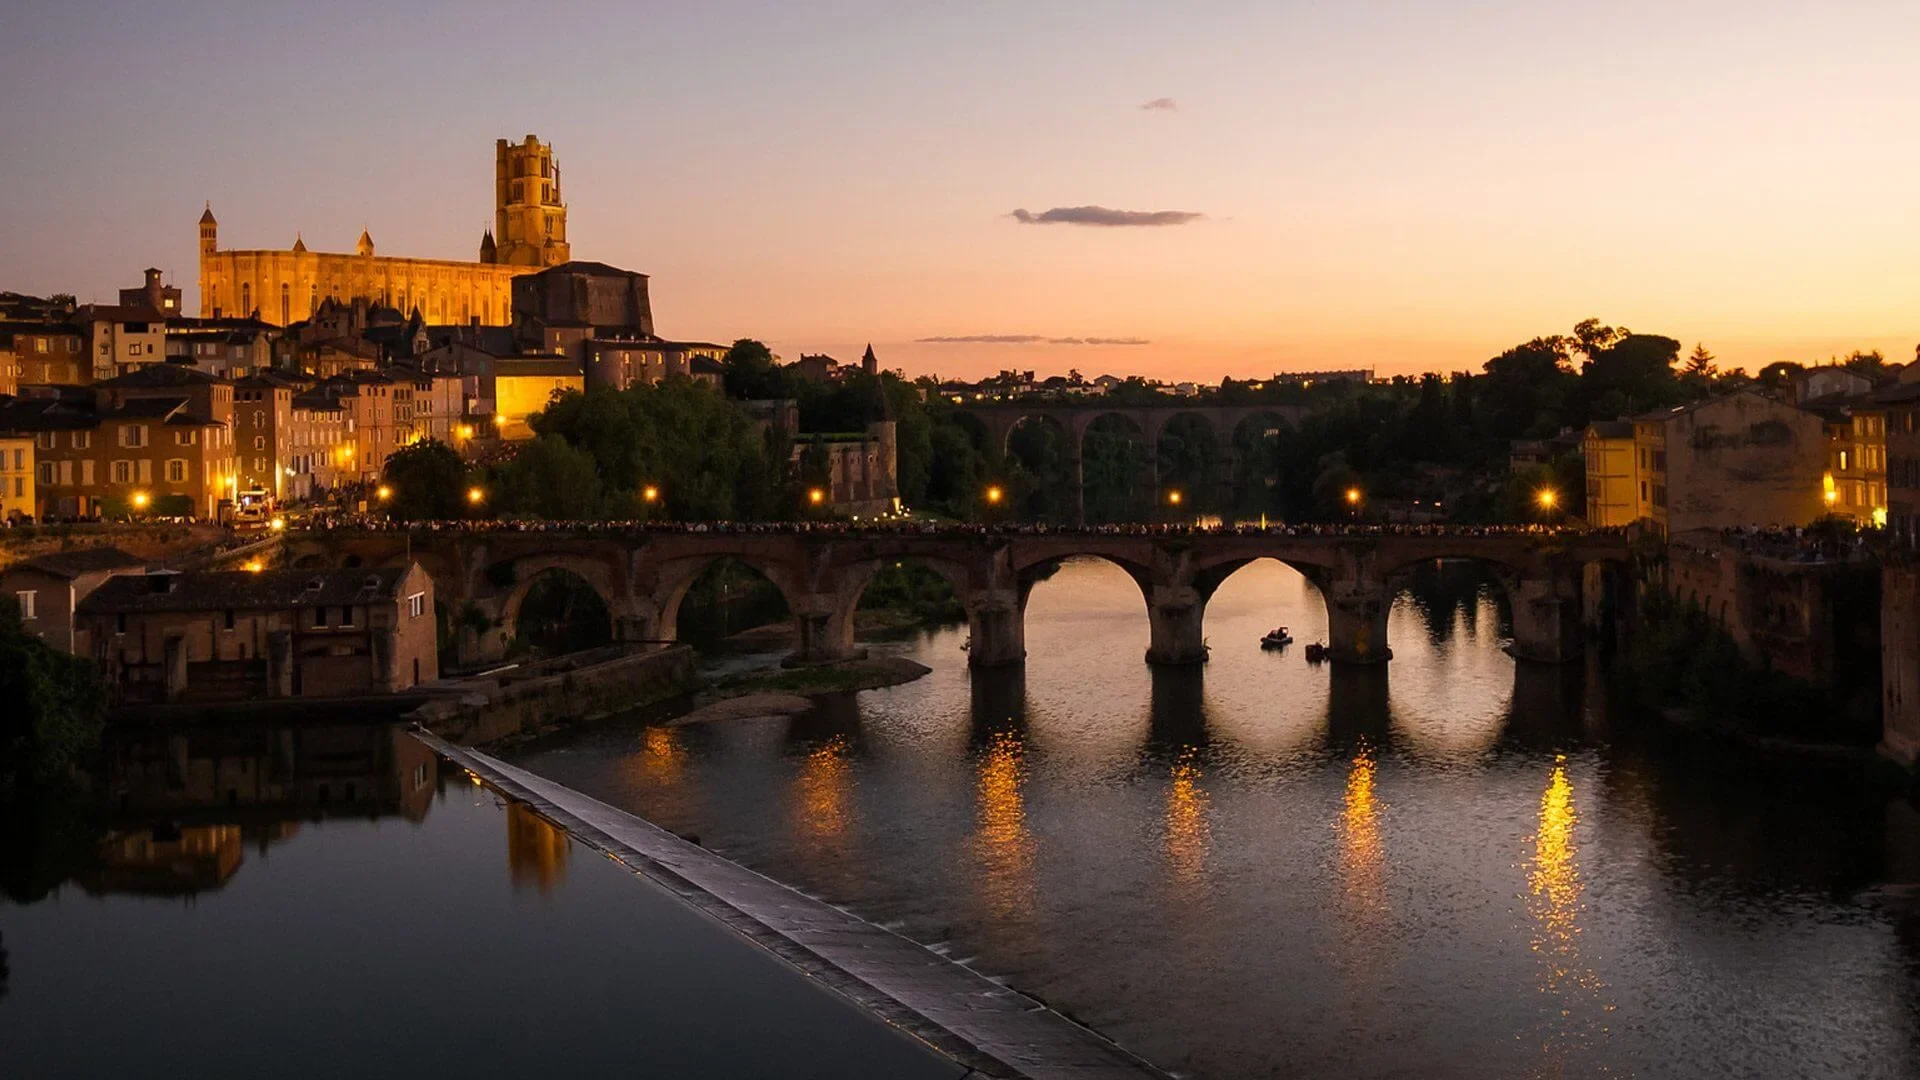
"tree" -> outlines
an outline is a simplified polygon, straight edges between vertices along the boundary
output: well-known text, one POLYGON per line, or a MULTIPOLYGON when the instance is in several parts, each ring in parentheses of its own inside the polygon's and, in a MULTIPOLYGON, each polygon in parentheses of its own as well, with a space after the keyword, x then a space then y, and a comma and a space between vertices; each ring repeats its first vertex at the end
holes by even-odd
POLYGON ((425 440, 400 449, 389 456, 382 474, 383 483, 391 489, 389 512, 400 520, 447 520, 463 516, 469 482, 467 464, 451 447, 436 440, 425 440))
MULTIPOLYGON (((1591 403, 1617 392, 1626 402, 1625 411, 1642 411, 1677 403, 1685 394, 1674 370, 1681 346, 1677 340, 1665 336, 1618 332, 1609 345, 1587 353, 1588 361, 1581 375, 1581 396, 1591 403)), ((1577 424, 1603 414, 1593 411, 1576 419, 1577 424)))
POLYGON ((793 397, 793 378, 780 368, 769 348, 758 340, 742 338, 734 342, 723 361, 723 385, 728 396, 740 400, 776 399, 793 397))
POLYGON ((1803 365, 1789 361, 1777 361, 1766 365, 1757 372, 1755 379, 1763 388, 1775 393, 1785 393, 1790 390, 1793 380, 1806 371, 1803 365))
POLYGON ((1883 355, 1878 350, 1864 351, 1855 350, 1843 361, 1843 366, 1852 371, 1878 381, 1888 374, 1887 364, 1883 355))
POLYGON ((1718 373, 1714 355, 1705 349, 1703 343, 1697 343, 1693 350, 1689 355, 1682 372, 1686 375, 1697 378, 1709 379, 1718 373))
POLYGON ((1483 428, 1486 434, 1499 439, 1511 439, 1527 435, 1552 436, 1562 425, 1562 411, 1567 395, 1578 382, 1571 368, 1569 352, 1570 339, 1556 336, 1534 339, 1501 354, 1485 363, 1486 380, 1479 396, 1484 407, 1483 428))
POLYGON ((1596 318, 1590 318, 1577 323, 1572 332, 1572 340, 1578 351, 1590 361, 1598 354, 1606 351, 1631 333, 1624 328, 1615 328, 1603 325, 1596 318))
MULTIPOLYGON (((493 505, 502 512, 532 515, 553 520, 593 520, 607 515, 611 508, 592 455, 550 432, 520 446, 512 459, 495 469, 490 483, 493 505)), ((626 517, 632 508, 630 500, 621 500, 618 516, 626 517)))
POLYGON ((72 766, 97 747, 104 724, 106 702, 104 690, 90 661, 61 652, 24 628, 19 607, 11 597, 0 597, 0 700, 7 704, 0 712, 0 789, 65 777, 72 766))

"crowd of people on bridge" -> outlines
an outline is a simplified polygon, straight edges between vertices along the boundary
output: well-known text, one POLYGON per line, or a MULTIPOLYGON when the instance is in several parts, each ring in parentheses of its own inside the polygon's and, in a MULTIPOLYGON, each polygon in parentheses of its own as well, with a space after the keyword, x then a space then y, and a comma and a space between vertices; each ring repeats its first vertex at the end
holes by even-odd
POLYGON ((1625 529, 1536 524, 1514 525, 1463 525, 1364 523, 1326 524, 1241 523, 1210 525, 1187 523, 1136 523, 1077 526, 1040 523, 982 523, 936 522, 907 519, 866 521, 700 522, 617 520, 559 521, 508 519, 479 519, 400 521, 377 515, 317 515, 297 527, 315 531, 498 533, 697 534, 899 536, 1088 536, 1153 537, 1172 536, 1379 537, 1619 536, 1625 529))

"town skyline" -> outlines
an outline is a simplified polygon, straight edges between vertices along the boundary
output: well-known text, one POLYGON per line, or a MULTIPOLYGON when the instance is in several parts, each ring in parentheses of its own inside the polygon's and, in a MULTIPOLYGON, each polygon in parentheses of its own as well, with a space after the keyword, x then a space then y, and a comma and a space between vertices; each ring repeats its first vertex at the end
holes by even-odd
POLYGON ((536 131, 566 164, 575 256, 650 274, 666 333, 701 339, 761 338, 787 358, 821 351, 849 360, 869 343, 905 372, 971 379, 1006 369, 1217 381, 1294 370, 1371 367, 1383 375, 1474 369, 1509 346, 1589 318, 1707 345, 1727 368, 1814 362, 1860 349, 1907 361, 1920 337, 1912 201, 1901 186, 1920 158, 1900 119, 1915 102, 1903 75, 1920 14, 1873 3, 1803 13, 1778 5, 1496 15, 1455 7, 1392 6, 1375 21, 1289 7, 1231 6, 1198 18, 1123 4, 1101 20, 1009 7, 1000 20, 858 4, 827 15, 740 4, 627 12, 585 5, 553 13, 542 32, 569 45, 570 68, 536 79, 483 77, 514 55, 511 8, 438 8, 448 46, 420 54, 401 41, 354 42, 380 83, 285 71, 284 50, 346 44, 344 20, 295 11, 264 21, 200 2, 150 33, 100 7, 73 15, 45 5, 7 16, 24 61, 1 79, 22 95, 66 64, 62 100, 9 119, 0 179, 42 207, 0 222, 0 281, 18 291, 106 300, 150 264, 193 295, 194 217, 211 201, 232 246, 346 251, 364 227, 387 253, 471 260, 490 200, 486 147, 536 131), (158 69, 179 107, 133 115, 123 107, 158 69), (79 27, 94 35, 84 56, 55 47, 79 27), (648 64, 617 63, 632 40, 649 41, 648 64))

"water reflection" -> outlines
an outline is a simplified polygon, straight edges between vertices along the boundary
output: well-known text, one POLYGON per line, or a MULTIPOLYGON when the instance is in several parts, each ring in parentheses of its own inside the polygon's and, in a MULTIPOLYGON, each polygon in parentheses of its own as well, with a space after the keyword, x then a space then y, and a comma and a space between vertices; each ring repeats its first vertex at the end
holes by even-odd
POLYGON ((980 890, 987 907, 1000 919, 1024 916, 1031 908, 1033 843, 1027 827, 1023 790, 1025 779, 1025 748, 1018 729, 1006 728, 988 733, 985 746, 976 754, 978 822, 974 845, 981 867, 980 890))
POLYGON ((1339 825, 1341 893, 1348 915, 1348 926, 1369 934, 1378 928, 1386 913, 1385 868, 1385 846, 1382 838, 1375 789, 1377 763, 1372 749, 1363 739, 1356 748, 1349 764, 1339 825))
POLYGON ((516 890, 531 884, 544 896, 565 880, 570 847, 566 833, 523 804, 510 802, 507 808, 507 850, 511 881, 516 890))
POLYGON ((1585 886, 1578 865, 1576 828, 1578 817, 1564 755, 1556 760, 1540 802, 1533 854, 1528 873, 1529 896, 1528 909, 1534 925, 1531 948, 1541 964, 1539 992, 1547 998, 1540 1041, 1544 1057, 1539 1075, 1561 1076, 1590 1048, 1586 1045, 1593 1036, 1605 1034, 1606 1029, 1594 1012, 1603 983, 1583 959, 1580 934, 1585 886))
POLYGON ((1199 748, 1190 746, 1181 751, 1172 766, 1167 788, 1165 839, 1168 863, 1177 892, 1183 899, 1196 900, 1203 896, 1208 886, 1207 859, 1210 836, 1208 817, 1208 797, 1204 788, 1199 748))
POLYGON ((844 734, 835 733, 824 742, 806 752, 795 787, 795 816, 801 836, 816 842, 836 841, 847 833, 850 821, 849 796, 851 786, 850 741, 844 734))

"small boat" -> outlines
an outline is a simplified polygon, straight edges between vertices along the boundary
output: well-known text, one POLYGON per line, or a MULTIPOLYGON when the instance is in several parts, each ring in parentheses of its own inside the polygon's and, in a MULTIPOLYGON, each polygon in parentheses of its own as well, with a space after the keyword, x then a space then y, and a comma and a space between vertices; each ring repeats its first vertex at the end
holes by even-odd
POLYGON ((1319 663, 1327 659, 1328 651, 1325 645, 1317 642, 1306 645, 1304 652, 1305 658, 1309 663, 1319 663))
POLYGON ((1261 638, 1261 644, 1263 648, 1281 648, 1293 643, 1293 639, 1287 627, 1283 626, 1274 629, 1261 638))

